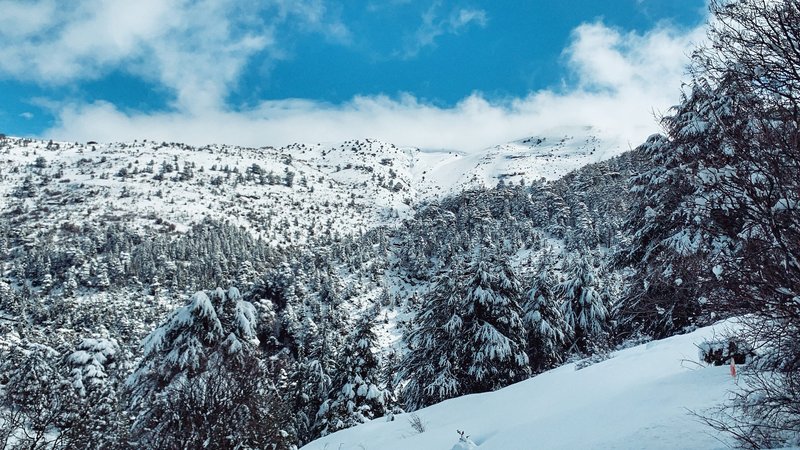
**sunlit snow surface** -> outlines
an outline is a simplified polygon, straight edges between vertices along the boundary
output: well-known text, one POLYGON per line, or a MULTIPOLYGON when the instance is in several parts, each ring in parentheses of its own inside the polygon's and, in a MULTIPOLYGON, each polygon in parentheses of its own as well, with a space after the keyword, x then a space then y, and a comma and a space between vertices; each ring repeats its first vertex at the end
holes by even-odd
POLYGON ((340 431, 304 446, 308 450, 336 449, 371 450, 452 449, 458 442, 457 430, 464 430, 480 449, 727 449, 728 438, 717 434, 691 415, 690 411, 701 412, 724 401, 736 384, 727 366, 716 367, 699 364, 697 345, 719 334, 727 325, 720 324, 687 334, 649 343, 614 353, 612 358, 580 370, 569 364, 495 392, 455 398, 415 412, 427 428, 424 433, 415 433, 409 422, 409 414, 397 415, 392 422, 381 418, 357 427, 340 431))
POLYGON ((577 168, 619 155, 630 148, 614 139, 602 138, 602 131, 588 127, 576 127, 561 128, 471 153, 442 150, 413 150, 411 164, 413 179, 422 196, 449 194, 473 186, 482 186, 494 187, 501 181, 507 184, 529 183, 541 179, 554 180, 577 168))
POLYGON ((394 224, 413 215, 418 205, 473 186, 495 187, 499 181, 516 184, 545 178, 553 181, 571 170, 620 154, 628 148, 611 139, 603 139, 601 130, 571 126, 471 153, 449 150, 406 148, 375 140, 364 139, 335 143, 294 144, 283 148, 249 148, 221 145, 199 147, 147 141, 128 143, 58 143, 11 138, 0 141, 0 159, 5 182, 0 186, 0 196, 13 195, 24 198, 18 215, 21 221, 29 216, 38 225, 50 223, 123 222, 136 228, 185 230, 207 217, 231 221, 274 243, 304 243, 311 229, 329 228, 343 234, 359 233, 380 224, 394 224), (28 195, 15 193, 27 178, 32 188, 28 195), (180 179, 188 164, 193 167, 191 179, 180 179), (167 165, 173 169, 158 180, 158 173, 167 165), (295 175, 289 186, 285 178, 288 173, 295 175), (254 166, 262 175, 252 175, 254 166))

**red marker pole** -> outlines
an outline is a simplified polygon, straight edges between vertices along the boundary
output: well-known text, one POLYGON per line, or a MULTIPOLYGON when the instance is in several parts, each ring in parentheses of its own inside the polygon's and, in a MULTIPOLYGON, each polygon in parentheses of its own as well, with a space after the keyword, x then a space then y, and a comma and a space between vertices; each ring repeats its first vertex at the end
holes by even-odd
POLYGON ((733 358, 731 358, 730 369, 731 376, 734 378, 736 378, 737 373, 735 363, 733 358))

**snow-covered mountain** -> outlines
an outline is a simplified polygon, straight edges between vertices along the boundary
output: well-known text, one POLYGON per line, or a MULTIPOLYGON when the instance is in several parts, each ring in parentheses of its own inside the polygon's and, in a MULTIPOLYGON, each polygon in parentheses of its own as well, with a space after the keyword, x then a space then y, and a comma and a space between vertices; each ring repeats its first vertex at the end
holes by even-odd
MULTIPOLYGON (((244 318, 243 347, 272 376, 281 397, 257 397, 276 429, 265 442, 283 442, 285 449, 399 407, 402 386, 390 383, 409 353, 408 334, 418 323, 437 274, 451 270, 453 279, 465 279, 484 251, 492 263, 481 268, 490 272, 495 262, 509 268, 518 302, 511 313, 520 318, 524 295, 537 268, 555 255, 550 267, 560 282, 588 270, 602 275, 602 282, 581 276, 607 300, 619 290, 618 274, 599 268, 610 246, 617 245, 627 205, 627 178, 641 166, 633 151, 598 164, 588 164, 621 152, 623 147, 594 138, 586 128, 523 139, 473 154, 399 147, 375 140, 354 140, 341 143, 249 148, 214 145, 202 147, 144 141, 128 143, 67 143, 10 138, 0 139, 0 230, 0 353, 9 362, 0 366, 7 379, 21 380, 30 360, 59 375, 64 383, 39 380, 54 390, 42 389, 44 402, 65 394, 58 388, 76 376, 64 357, 105 338, 126 362, 102 364, 113 383, 121 383, 136 366, 150 367, 158 354, 141 350, 140 341, 148 335, 157 340, 158 326, 202 289, 217 302, 214 314, 227 315, 222 288, 241 301, 237 323, 244 318), (352 416, 340 397, 343 383, 358 392, 387 392, 384 402, 352 416), (346 382, 355 347, 371 362, 370 373, 346 382), (353 330, 360 330, 363 336, 354 342, 353 330)), ((206 326, 179 320, 175 333, 193 333, 206 326)), ((83 397, 64 406, 107 408, 83 397)), ((131 411, 132 416, 115 416, 115 426, 138 431, 124 421, 140 413, 131 411)), ((213 351, 211 341, 191 350, 192 355, 213 351)), ((1 390, 23 389, 26 382, 0 385, 1 390)), ((180 361, 177 372, 163 371, 168 377, 190 368, 180 361)), ((198 317, 211 316, 211 308, 198 308, 198 317)), ((105 431, 90 441, 115 438, 105 431)), ((14 406, 30 404, 21 393, 14 406)), ((174 343, 200 342, 187 337, 174 343)), ((119 384, 102 389, 122 391, 119 384)))
POLYGON ((613 353, 608 359, 578 370, 576 364, 568 364, 497 391, 454 398, 414 412, 376 419, 368 423, 334 433, 303 446, 305 450, 338 449, 342 450, 375 449, 389 450, 542 449, 706 449, 728 448, 732 443, 703 424, 692 412, 702 413, 724 401, 737 382, 727 366, 709 366, 698 359, 698 345, 712 339, 731 325, 724 322, 691 333, 645 344, 613 353), (459 430, 464 431, 470 442, 459 442, 459 430))
POLYGON ((797 57, 782 44, 800 42, 798 2, 711 1, 707 44, 693 52, 692 76, 677 105, 660 120, 664 135, 653 135, 636 148, 605 138, 601 130, 573 127, 525 137, 472 153, 449 149, 415 149, 367 139, 258 148, 142 142, 81 144, 0 137, 0 449, 104 448, 439 449, 638 448, 793 448, 800 444, 800 261, 800 173, 797 57))
POLYGON ((218 145, 195 147, 181 144, 140 141, 129 143, 76 143, 7 138, 0 142, 3 208, 14 212, 21 224, 33 219, 39 228, 48 223, 91 220, 106 222, 123 221, 138 228, 183 230, 205 217, 229 220, 277 243, 302 243, 312 229, 351 233, 412 216, 415 205, 474 186, 488 186, 547 178, 552 180, 586 164, 614 156, 625 150, 621 145, 600 140, 590 128, 576 128, 506 143, 472 154, 448 150, 405 148, 374 140, 356 140, 333 144, 296 144, 283 148, 247 148, 218 145))
POLYGON ((541 179, 554 180, 579 167, 615 156, 627 150, 623 144, 614 140, 606 140, 599 137, 601 131, 588 127, 569 127, 550 131, 496 146, 472 154, 453 152, 420 150, 412 162, 415 176, 423 187, 424 193, 449 193, 472 186, 479 185, 492 187, 500 183, 516 183, 541 179))

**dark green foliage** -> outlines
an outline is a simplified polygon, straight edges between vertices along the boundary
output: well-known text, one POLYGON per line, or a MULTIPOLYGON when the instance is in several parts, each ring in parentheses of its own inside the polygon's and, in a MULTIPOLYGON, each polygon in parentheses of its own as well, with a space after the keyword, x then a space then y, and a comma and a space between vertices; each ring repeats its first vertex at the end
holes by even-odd
POLYGON ((525 352, 525 330, 520 317, 522 312, 519 303, 521 298, 520 285, 511 266, 491 248, 485 248, 467 264, 457 262, 450 272, 441 276, 432 291, 424 300, 417 322, 407 336, 411 352, 403 363, 404 375, 411 380, 405 389, 404 398, 407 406, 414 409, 459 395, 495 390, 530 376, 528 357, 525 352))
POLYGON ((140 446, 151 448, 198 448, 209 445, 219 449, 241 444, 250 448, 263 448, 274 444, 285 449, 292 438, 280 429, 286 418, 285 405, 274 384, 275 376, 270 373, 266 356, 260 353, 256 336, 257 319, 254 305, 243 300, 234 287, 227 292, 220 289, 209 293, 197 292, 187 305, 175 311, 160 327, 153 331, 145 342, 144 358, 128 381, 131 399, 129 409, 136 420, 131 430, 130 440, 140 446))
POLYGON ((381 361, 376 354, 377 337, 373 329, 373 319, 368 315, 358 321, 346 339, 340 353, 341 357, 332 383, 329 397, 320 408, 318 415, 319 425, 323 428, 320 434, 324 435, 380 417, 392 412, 395 402, 393 393, 387 389, 383 380, 381 361))
POLYGON ((560 305, 562 301, 557 292, 558 285, 554 272, 552 253, 545 253, 540 259, 539 266, 530 284, 530 288, 525 296, 523 320, 527 330, 528 339, 526 348, 529 356, 532 370, 536 373, 549 369, 562 362, 566 352, 565 345, 570 337, 571 330, 564 319, 560 305))
POLYGON ((564 319, 571 332, 572 342, 579 351, 585 354, 589 354, 605 343, 610 326, 610 312, 611 300, 602 289, 591 259, 586 252, 572 254, 564 263, 565 280, 558 286, 559 294, 563 300, 561 307, 564 319))
MULTIPOLYGON (((405 338, 409 351, 400 366, 400 376, 409 381, 403 392, 403 403, 408 409, 413 410, 460 395, 464 392, 462 381, 466 376, 465 369, 456 339, 463 325, 460 308, 460 300, 456 295, 458 287, 456 280, 450 273, 443 273, 434 280, 433 288, 424 298, 418 314, 405 338)), ((461 270, 460 261, 452 269, 461 270)))

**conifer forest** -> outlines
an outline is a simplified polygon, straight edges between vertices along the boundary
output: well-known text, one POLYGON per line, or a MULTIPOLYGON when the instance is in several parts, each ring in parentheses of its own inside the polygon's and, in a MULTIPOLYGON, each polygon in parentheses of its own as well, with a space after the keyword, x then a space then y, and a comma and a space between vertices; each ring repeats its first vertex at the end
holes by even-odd
MULTIPOLYGON (((76 143, 0 135, 0 449, 297 449, 333 433, 371 421, 408 420, 416 411, 459 396, 496 391, 570 363, 580 368, 602 363, 619 350, 691 332, 724 320, 736 320, 719 363, 733 367, 734 352, 748 353, 728 396, 710 409, 695 412, 703 426, 742 448, 800 447, 800 3, 794 0, 711 0, 707 40, 693 51, 681 102, 657 119, 662 131, 606 160, 576 163, 554 177, 520 172, 495 174, 491 184, 465 183, 445 195, 424 194, 431 184, 415 184, 406 150, 378 140, 355 140, 337 144, 255 148, 219 145, 201 147, 169 142, 76 143)), ((532 137, 523 144, 531 164, 544 165, 572 143, 587 155, 596 144, 588 135, 532 137)), ((464 449, 476 445, 459 429, 464 449)))

